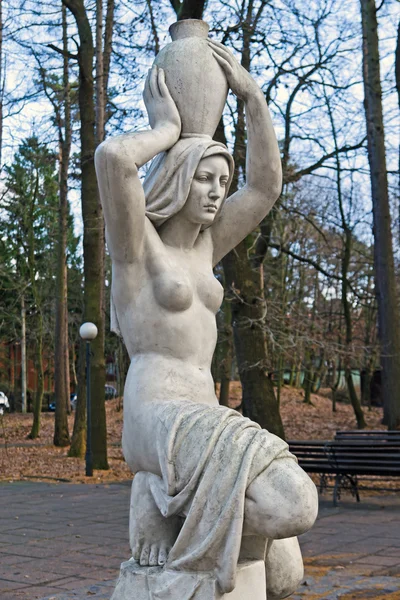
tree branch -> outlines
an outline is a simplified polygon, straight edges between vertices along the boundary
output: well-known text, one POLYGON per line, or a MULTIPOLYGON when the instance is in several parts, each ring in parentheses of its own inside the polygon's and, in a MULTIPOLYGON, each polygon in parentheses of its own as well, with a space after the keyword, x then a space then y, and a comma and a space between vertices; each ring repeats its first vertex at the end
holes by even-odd
POLYGON ((366 140, 365 136, 360 142, 354 145, 350 146, 343 146, 332 152, 327 154, 311 165, 292 174, 287 174, 287 178, 285 183, 291 183, 299 180, 305 175, 310 174, 317 169, 323 166, 326 161, 336 156, 340 153, 349 152, 361 148, 364 144, 366 140))
POLYGON ((63 51, 65 50, 59 48, 53 44, 49 43, 51 44, 47 44, 47 47, 55 51, 63 56, 74 60, 78 60, 78 56, 79 55, 68 52, 63 51))

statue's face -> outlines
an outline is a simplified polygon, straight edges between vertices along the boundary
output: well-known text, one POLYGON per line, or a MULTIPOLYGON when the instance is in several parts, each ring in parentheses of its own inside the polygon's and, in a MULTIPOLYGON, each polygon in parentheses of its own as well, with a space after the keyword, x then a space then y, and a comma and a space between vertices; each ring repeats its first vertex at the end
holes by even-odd
POLYGON ((211 225, 226 195, 226 189, 229 179, 229 168, 227 160, 221 155, 214 155, 202 159, 199 163, 192 182, 188 198, 181 212, 190 222, 203 225, 211 225))

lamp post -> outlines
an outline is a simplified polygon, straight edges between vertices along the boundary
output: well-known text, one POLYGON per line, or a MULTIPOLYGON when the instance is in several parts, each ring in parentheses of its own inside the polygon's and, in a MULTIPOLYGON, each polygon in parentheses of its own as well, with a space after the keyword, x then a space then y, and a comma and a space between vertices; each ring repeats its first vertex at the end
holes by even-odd
POLYGON ((91 341, 97 338, 98 330, 95 324, 90 322, 85 322, 80 328, 79 332, 82 339, 86 341, 86 396, 87 418, 87 430, 86 453, 85 457, 86 465, 86 476, 92 476, 93 474, 92 447, 91 449, 91 382, 90 359, 91 355, 90 346, 91 341))

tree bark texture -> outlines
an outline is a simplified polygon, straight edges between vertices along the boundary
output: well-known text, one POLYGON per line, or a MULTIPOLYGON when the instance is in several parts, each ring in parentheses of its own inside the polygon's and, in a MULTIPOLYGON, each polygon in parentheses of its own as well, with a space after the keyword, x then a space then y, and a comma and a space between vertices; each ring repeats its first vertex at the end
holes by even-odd
POLYGON ((62 130, 62 123, 59 123, 59 181, 60 185, 59 194, 59 214, 57 256, 56 297, 55 361, 55 389, 56 407, 55 416, 54 445, 62 447, 70 444, 67 415, 69 404, 70 386, 69 375, 68 326, 67 279, 67 265, 66 261, 68 221, 68 176, 71 142, 71 126, 70 93, 67 50, 68 52, 66 7, 62 4, 63 49, 65 53, 63 59, 63 74, 64 134, 62 130))
POLYGON ((5 82, 5 75, 3 75, 3 13, 2 0, 0 0, 0 173, 2 169, 2 152, 3 130, 3 101, 5 82))
POLYGON ((38 288, 36 280, 35 255, 35 245, 34 214, 37 200, 39 183, 39 175, 36 170, 35 179, 34 190, 31 196, 25 223, 27 230, 27 262, 30 287, 33 303, 33 309, 36 314, 37 324, 37 334, 35 348, 35 357, 37 377, 36 393, 35 394, 33 408, 33 422, 29 438, 34 439, 39 438, 42 405, 44 389, 43 372, 43 326, 42 303, 41 293, 38 288))
POLYGON ((283 438, 284 432, 272 381, 268 375, 266 361, 267 351, 264 327, 265 311, 265 299, 259 294, 262 289, 260 270, 251 270, 245 240, 223 259, 223 264, 226 282, 232 292, 232 322, 237 363, 242 387, 242 402, 243 414, 255 421, 262 427, 283 438))
MULTIPOLYGON (((272 381, 267 372, 267 346, 264 325, 264 320, 266 316, 263 277, 263 264, 257 264, 253 269, 248 250, 253 242, 253 237, 249 236, 222 260, 225 277, 226 289, 229 290, 232 303, 232 320, 234 343, 239 374, 242 386, 242 402, 243 414, 278 436, 284 439, 284 430, 272 381)), ((245 171, 246 150, 244 102, 238 99, 237 104, 237 119, 235 129, 234 157, 236 167, 230 191, 233 194, 238 188, 238 174, 245 171)), ((243 30, 243 43, 241 63, 245 69, 250 70, 250 45, 252 29, 246 26, 243 30)), ((226 144, 223 131, 219 126, 215 137, 226 144)), ((250 12, 247 16, 247 22, 252 21, 250 12)))
POLYGON ((86 449, 86 392, 85 369, 85 343, 81 338, 80 341, 78 356, 78 371, 77 394, 78 401, 77 401, 71 445, 68 455, 72 457, 84 458, 86 449))
POLYGON ((229 406, 229 397, 231 377, 233 357, 233 338, 232 325, 231 306, 229 301, 226 298, 223 304, 223 320, 219 334, 224 338, 220 341, 219 366, 220 382, 219 403, 224 406, 229 406))
MULTIPOLYGON (((395 77, 398 102, 399 110, 400 108, 400 21, 399 21, 397 33, 397 41, 395 53, 395 77)), ((398 236, 400 241, 400 193, 399 195, 398 218, 398 236)), ((398 161, 399 175, 398 173, 399 181, 398 179, 399 191, 400 189, 400 142, 399 144, 399 150, 398 161)))
POLYGON ((378 39, 378 27, 375 0, 360 0, 361 8, 363 40, 363 70, 367 134, 372 196, 374 236, 374 258, 378 311, 379 333, 381 346, 382 388, 384 404, 384 420, 390 430, 400 428, 400 321, 398 301, 396 289, 392 241, 391 222, 389 202, 382 108, 382 94, 380 74, 380 63, 378 39))
POLYGON ((36 346, 35 350, 36 352, 36 373, 37 379, 36 384, 36 388, 33 405, 33 421, 31 430, 29 436, 30 439, 34 439, 38 438, 40 434, 41 416, 44 388, 43 352, 43 317, 40 309, 39 308, 38 319, 38 324, 36 346))
POLYGON ((84 228, 83 241, 84 265, 84 321, 94 322, 98 329, 98 335, 91 345, 92 356, 91 365, 92 439, 93 469, 108 469, 105 400, 104 318, 104 221, 98 193, 94 162, 94 154, 96 146, 95 131, 95 112, 93 70, 94 50, 92 32, 86 11, 82 0, 62 0, 72 13, 76 22, 80 43, 78 54, 79 66, 79 103, 81 123, 80 135, 81 143, 81 190, 82 212, 84 228))

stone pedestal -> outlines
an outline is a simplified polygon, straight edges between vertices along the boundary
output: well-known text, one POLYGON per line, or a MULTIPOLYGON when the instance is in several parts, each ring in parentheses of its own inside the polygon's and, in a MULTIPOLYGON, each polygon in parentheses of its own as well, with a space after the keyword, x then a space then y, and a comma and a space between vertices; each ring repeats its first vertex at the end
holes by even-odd
POLYGON ((194 574, 171 572, 159 567, 142 567, 132 559, 121 564, 120 575, 113 594, 111 600, 187 600, 246 600, 267 600, 266 591, 265 564, 261 560, 239 563, 237 571, 237 577, 235 590, 226 594, 220 594, 217 583, 213 576, 205 574, 194 574))

